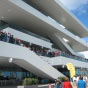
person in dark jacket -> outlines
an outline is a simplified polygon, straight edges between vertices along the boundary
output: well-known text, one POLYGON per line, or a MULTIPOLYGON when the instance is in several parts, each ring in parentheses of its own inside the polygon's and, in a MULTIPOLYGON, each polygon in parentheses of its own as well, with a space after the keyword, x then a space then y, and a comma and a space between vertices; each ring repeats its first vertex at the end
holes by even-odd
POLYGON ((15 39, 14 39, 13 35, 10 35, 9 42, 10 43, 14 44, 15 43, 15 39))

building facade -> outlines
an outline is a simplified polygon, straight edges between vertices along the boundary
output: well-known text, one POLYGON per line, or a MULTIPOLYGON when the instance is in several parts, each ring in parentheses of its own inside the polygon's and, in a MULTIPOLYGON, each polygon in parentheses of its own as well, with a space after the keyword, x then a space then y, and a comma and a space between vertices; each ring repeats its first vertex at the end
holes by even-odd
POLYGON ((69 76, 69 72, 66 67, 66 64, 70 62, 71 63, 75 66, 76 70, 76 75, 88 75, 88 59, 77 53, 79 52, 88 50, 88 45, 80 38, 86 37, 88 36, 88 32, 86 27, 70 12, 64 7, 62 3, 57 0, 1 0, 0 3, 1 8, 0 9, 0 59, 0 77, 1 83, 3 79, 4 80, 8 83, 5 84, 11 84, 11 82, 20 84, 20 81, 24 79, 25 78, 35 77, 39 79, 40 80, 53 80, 63 76, 69 76))

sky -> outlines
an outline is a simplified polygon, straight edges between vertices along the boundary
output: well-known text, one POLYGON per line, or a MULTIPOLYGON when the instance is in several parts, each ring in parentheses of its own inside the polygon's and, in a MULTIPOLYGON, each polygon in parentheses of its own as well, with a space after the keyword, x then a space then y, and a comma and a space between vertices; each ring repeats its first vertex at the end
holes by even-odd
POLYGON ((88 29, 88 0, 59 0, 74 14, 88 29))
MULTIPOLYGON (((79 19, 88 29, 88 0, 60 0, 64 5, 65 6, 79 19)), ((83 53, 86 58, 88 58, 88 51, 84 52, 83 53)), ((88 42, 88 37, 86 38, 83 39, 88 42)))
MULTIPOLYGON (((74 14, 88 29, 88 0, 59 0, 74 14)), ((88 37, 83 39, 86 41, 88 41, 88 37)))

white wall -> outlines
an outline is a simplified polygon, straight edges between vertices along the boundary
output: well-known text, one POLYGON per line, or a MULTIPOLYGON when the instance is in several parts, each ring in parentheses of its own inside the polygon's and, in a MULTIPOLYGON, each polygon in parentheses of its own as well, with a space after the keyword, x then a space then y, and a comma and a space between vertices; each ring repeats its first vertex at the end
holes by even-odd
MULTIPOLYGON (((13 57, 13 61, 12 62, 25 69, 32 72, 33 73, 39 76, 46 78, 46 77, 51 79, 55 79, 61 76, 63 76, 63 74, 62 74, 49 64, 41 59, 41 58, 32 51, 31 51, 27 48, 20 46, 4 42, 0 41, 0 57, 7 57, 7 59, 11 57, 12 59, 13 57)), ((1 60, 0 63, 2 63, 1 60)))
POLYGON ((83 48, 85 48, 85 49, 88 48, 88 45, 84 42, 78 37, 69 31, 60 26, 61 25, 56 22, 51 20, 53 19, 51 19, 47 16, 46 16, 40 12, 36 9, 24 2, 25 1, 19 0, 9 0, 10 2, 14 4, 20 8, 24 10, 28 13, 36 17, 36 18, 41 20, 48 24, 50 25, 48 26, 52 26, 54 30, 58 30, 58 34, 60 32, 61 34, 61 32, 68 37, 69 37, 70 40, 70 38, 74 40, 73 41, 78 43, 79 44, 74 43, 73 45, 72 43, 72 48, 77 51, 81 51, 85 50, 83 48), (82 50, 81 50, 78 48, 78 44, 82 45, 79 47, 83 47, 82 48, 82 50), (80 50, 78 50, 78 49, 79 49, 80 50))
POLYGON ((39 45, 43 47, 51 48, 52 47, 52 43, 45 41, 41 39, 35 37, 21 32, 13 29, 9 27, 6 28, 2 30, 5 31, 8 33, 8 32, 12 34, 13 35, 15 36, 13 37, 20 39, 34 44, 39 45))
POLYGON ((42 58, 43 60, 51 64, 52 66, 57 65, 66 65, 67 63, 71 63, 76 67, 88 68, 88 63, 86 62, 84 62, 76 60, 69 58, 68 58, 61 56, 57 56, 59 57, 48 58, 48 56, 46 60, 44 59, 47 57, 43 57, 42 58))

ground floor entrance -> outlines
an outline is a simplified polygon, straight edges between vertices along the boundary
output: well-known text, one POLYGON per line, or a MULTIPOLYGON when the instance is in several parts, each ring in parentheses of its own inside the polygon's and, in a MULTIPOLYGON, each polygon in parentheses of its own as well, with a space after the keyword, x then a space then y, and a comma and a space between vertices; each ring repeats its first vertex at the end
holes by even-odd
MULTIPOLYGON (((87 68, 75 67, 75 72, 76 72, 75 76, 81 76, 79 75, 83 76, 87 76, 88 78, 88 69, 87 68)), ((66 76, 70 78, 70 73, 66 66, 65 65, 61 65, 59 66, 55 66, 55 68, 66 76)))
POLYGON ((32 73, 14 64, 15 65, 7 66, 2 65, 4 66, 0 66, 0 86, 12 86, 10 85, 14 86, 18 85, 22 85, 25 78, 34 78, 38 79, 40 84, 43 83, 48 83, 48 79, 46 78, 41 78, 36 75, 35 75, 32 73))

